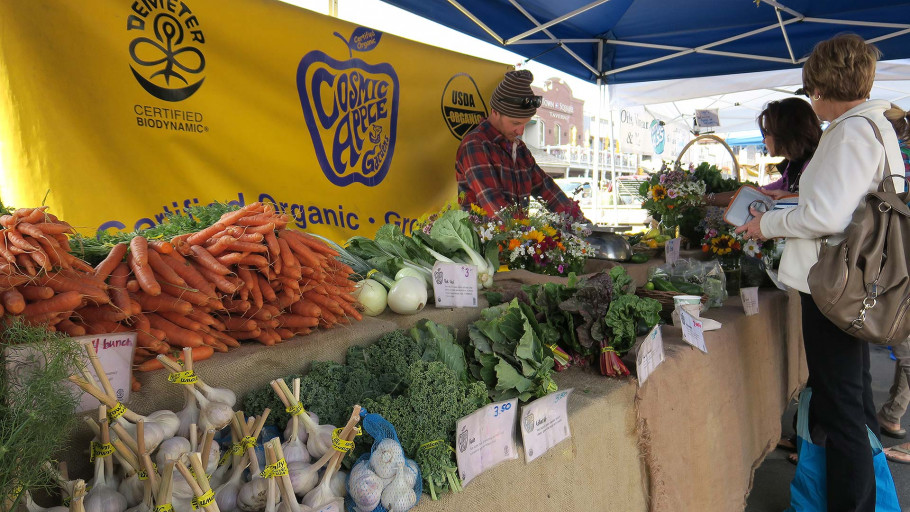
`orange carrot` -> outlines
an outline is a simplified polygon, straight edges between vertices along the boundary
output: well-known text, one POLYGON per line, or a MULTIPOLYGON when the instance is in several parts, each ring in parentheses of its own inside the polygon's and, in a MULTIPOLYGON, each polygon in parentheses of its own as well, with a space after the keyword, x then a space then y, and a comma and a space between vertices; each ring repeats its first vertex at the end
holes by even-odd
POLYGON ((261 330, 258 327, 253 330, 245 330, 235 331, 231 330, 225 331, 225 334, 237 340, 242 340, 253 339, 261 334, 261 330))
POLYGON ((10 314, 17 315, 23 312, 26 306, 25 298, 23 296, 16 288, 11 288, 0 293, 0 300, 6 312, 9 312, 10 314))
POLYGON ((67 291, 58 294, 50 299, 43 300, 27 304, 21 314, 27 317, 33 317, 44 314, 51 313, 72 311, 80 305, 84 296, 76 291, 67 291))
POLYGON ((333 257, 338 256, 338 252, 333 249, 321 240, 301 231, 293 230, 288 230, 292 237, 295 237, 308 246, 313 251, 324 255, 333 257))
POLYGON ((291 249, 295 254, 302 265, 313 268, 321 267, 322 263, 317 254, 315 253, 298 238, 294 237, 291 230, 284 230, 279 232, 278 237, 285 239, 291 249))
POLYGON ((361 313, 356 308, 353 304, 345 301, 337 301, 337 302, 347 315, 359 321, 363 318, 361 313))
POLYGON ((16 257, 17 265, 28 275, 33 277, 37 275, 37 270, 34 263, 32 259, 24 254, 17 254, 16 257))
POLYGON ((197 270, 183 255, 176 251, 167 257, 163 258, 165 262, 175 270, 177 274, 183 278, 189 287, 203 292, 211 296, 215 296, 215 290, 213 285, 201 274, 197 270))
POLYGON ((243 226, 258 226, 269 223, 276 223, 279 219, 274 214, 266 213, 261 213, 263 214, 250 215, 239 218, 236 220, 235 224, 243 226))
POLYGON ((114 269, 123 259, 129 246, 125 243, 117 243, 111 250, 102 262, 98 264, 94 271, 94 275, 102 279, 106 279, 114 269))
POLYGON ((216 320, 210 315, 206 313, 195 310, 186 317, 197 322, 205 326, 213 326, 216 324, 216 320))
POLYGON ((190 246, 186 241, 192 234, 184 234, 173 237, 170 241, 174 248, 175 252, 184 255, 188 255, 190 246))
MULTIPOLYGON (((62 259, 66 261, 72 268, 81 272, 92 274, 94 271, 93 267, 86 262, 67 252, 62 253, 62 259)), ((69 251, 68 244, 62 244, 61 247, 64 251, 69 251)))
MULTIPOLYGON (((214 348, 203 344, 202 346, 193 347, 191 351, 191 356, 194 363, 200 361, 210 358, 214 352, 214 348)), ((165 368, 163 364, 156 359, 151 359, 136 366, 136 370, 141 371, 151 371, 165 368)), ((181 362, 185 359, 182 351, 177 351, 176 356, 173 354, 168 354, 166 357, 175 361, 181 362)))
POLYGON ((156 280, 161 284, 167 283, 181 287, 186 287, 187 283, 173 268, 166 263, 161 255, 156 251, 150 251, 148 254, 148 261, 149 267, 153 270, 156 275, 156 280))
POLYGON ((173 311, 182 314, 189 314, 193 308, 191 303, 180 299, 175 298, 169 295, 162 295, 154 296, 144 293, 138 293, 137 297, 144 311, 154 312, 157 311, 173 311))
POLYGON ((191 246, 196 245, 200 245, 213 235, 221 231, 225 228, 225 224, 217 221, 216 223, 208 227, 189 236, 186 240, 191 246))
POLYGON ((217 261, 226 266, 232 265, 237 263, 243 259, 248 253, 235 252, 231 252, 216 257, 217 261))
POLYGON ((85 335, 86 331, 84 327, 74 323, 68 319, 62 319, 56 326, 58 330, 64 332, 68 335, 72 337, 76 337, 85 335))
POLYGON ((338 315, 343 315, 344 311, 336 300, 326 295, 322 295, 314 292, 313 290, 308 292, 304 293, 304 297, 320 306, 324 314, 327 310, 338 315))
POLYGON ((201 331, 204 325, 192 319, 188 316, 172 312, 162 311, 157 313, 160 316, 180 327, 193 331, 201 331))
POLYGON ((11 228, 3 231, 3 232, 10 243, 27 252, 37 251, 39 249, 28 242, 16 228, 11 228))
POLYGON ((315 327, 319 325, 319 318, 309 317, 292 314, 282 314, 278 319, 280 327, 291 328, 291 329, 301 327, 307 328, 308 327, 315 327))
POLYGON ((105 288, 94 282, 79 278, 77 274, 69 274, 61 272, 50 274, 43 274, 35 279, 31 284, 49 287, 59 293, 70 291, 77 291, 87 299, 96 304, 105 304, 110 302, 110 298, 105 288))
POLYGON ((15 264, 16 262, 16 255, 8 249, 8 244, 7 240, 5 236, 0 236, 0 255, 10 263, 15 264))
POLYGON ((227 311, 234 313, 244 313, 249 310, 252 306, 250 302, 246 300, 234 300, 227 298, 222 299, 224 306, 227 311))
POLYGON ((237 210, 223 214, 218 221, 225 225, 231 225, 235 224, 237 220, 253 212, 262 212, 262 203, 257 202, 255 203, 251 203, 237 210))
POLYGON ((122 311, 131 311, 132 309, 127 289, 127 283, 129 271, 128 266, 125 262, 120 262, 112 271, 109 279, 111 288, 109 289, 109 293, 114 306, 122 311))
POLYGON ((264 253, 268 251, 268 247, 260 243, 248 242, 243 242, 235 240, 227 245, 226 249, 230 251, 239 252, 260 253, 258 252, 264 253))
POLYGON ((130 251, 132 256, 136 261, 144 266, 148 264, 148 240, 143 236, 135 236, 130 240, 129 245, 130 251))
POLYGON ((179 287, 168 283, 162 283, 162 295, 167 295, 186 301, 195 306, 207 306, 211 297, 204 293, 183 287, 179 287))
POLYGON ((318 318, 321 313, 321 308, 314 302, 304 299, 295 303, 290 306, 291 312, 298 315, 318 318))
MULTIPOLYGON (((143 256, 135 252, 131 252, 127 259, 130 267, 141 289, 149 295, 156 296, 161 294, 161 287, 148 263, 148 254, 147 250, 144 254, 145 263, 142 260, 143 256)), ((141 239, 145 238, 137 236, 132 240, 141 239)))
POLYGON ((73 233, 74 231, 72 227, 68 224, 64 223, 43 222, 34 225, 45 234, 52 235, 58 234, 73 233))
POLYGON ((16 225, 16 228, 21 234, 37 239, 46 237, 45 236, 44 232, 37 228, 34 224, 26 222, 21 222, 16 225))
POLYGON ((229 280, 226 276, 218 274, 208 269, 201 266, 199 266, 195 269, 217 288, 215 289, 230 295, 236 292, 238 288, 243 285, 229 280))
POLYGON ((195 262, 200 266, 220 275, 226 275, 231 273, 230 269, 223 265, 206 249, 200 246, 192 246, 190 249, 192 254, 195 256, 195 262))
POLYGON ((25 300, 34 301, 48 299, 52 298, 55 293, 53 289, 45 286, 29 285, 22 285, 16 288, 21 293, 25 300))
POLYGON ((91 325, 100 322, 119 322, 131 315, 131 310, 118 310, 109 304, 101 306, 88 306, 78 309, 76 314, 82 318, 85 323, 91 325))
POLYGON ((197 347, 203 345, 203 339, 199 333, 178 326, 161 316, 156 314, 148 314, 147 317, 152 327, 164 331, 167 342, 172 346, 189 347, 197 347))
POLYGON ((282 339, 282 340, 286 340, 291 338, 295 336, 294 332, 289 329, 285 328, 277 328, 276 331, 282 339))
POLYGON ((248 318, 232 317, 223 317, 222 320, 227 330, 232 331, 249 331, 255 329, 257 326, 256 322, 248 318))
POLYGON ((134 293, 139 291, 140 287, 137 280, 135 279, 128 279, 126 288, 128 292, 134 293))
POLYGON ((260 271, 268 272, 269 263, 267 259, 263 256, 257 254, 253 254, 243 253, 245 255, 236 263, 243 265, 255 266, 260 269, 260 271))
POLYGON ((160 254, 166 255, 174 252, 174 248, 173 244, 167 241, 161 240, 148 240, 148 246, 160 254))

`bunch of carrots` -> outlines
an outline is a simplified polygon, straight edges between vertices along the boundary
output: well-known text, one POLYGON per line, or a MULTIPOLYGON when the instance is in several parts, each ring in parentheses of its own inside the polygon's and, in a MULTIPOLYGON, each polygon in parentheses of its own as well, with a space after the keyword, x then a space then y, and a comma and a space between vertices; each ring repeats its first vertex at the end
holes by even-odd
POLYGON ((240 340, 255 340, 267 346, 322 328, 361 319, 353 294, 352 269, 336 260, 337 253, 320 240, 305 233, 287 229, 288 216, 276 213, 270 204, 254 203, 224 214, 217 223, 198 232, 176 236, 168 242, 136 236, 127 243, 117 244, 95 268, 69 254, 66 233, 74 232, 69 225, 46 213, 43 208, 17 210, 14 214, 0 217, 0 253, 7 261, 0 268, 0 303, 11 314, 23 315, 30 323, 42 323, 73 336, 128 331, 139 333, 134 363, 140 372, 163 368, 155 356, 189 346, 196 361, 239 345, 240 340))

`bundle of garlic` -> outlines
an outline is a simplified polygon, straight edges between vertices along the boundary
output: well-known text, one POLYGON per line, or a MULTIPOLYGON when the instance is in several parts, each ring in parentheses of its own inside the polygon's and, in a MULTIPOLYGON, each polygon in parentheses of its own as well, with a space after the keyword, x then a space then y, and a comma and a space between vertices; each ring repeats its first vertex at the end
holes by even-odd
POLYGON ((307 493, 303 499, 302 504, 317 510, 338 507, 339 512, 344 509, 344 493, 337 493, 331 484, 333 477, 340 467, 343 458, 353 447, 353 439, 356 434, 355 428, 360 419, 360 406, 355 404, 352 414, 347 423, 338 436, 338 441, 333 444, 333 455, 318 485, 307 493))
MULTIPOLYGON (((236 402, 236 396, 229 390, 205 387, 210 390, 208 397, 195 387, 201 382, 192 370, 184 370, 177 362, 160 353, 157 358, 164 366, 176 374, 182 383, 187 384, 189 391, 193 394, 198 405, 198 419, 197 424, 200 428, 220 430, 229 424, 234 413, 233 406, 236 402)), ((187 415, 193 414, 190 410, 187 415)))
POLYGON ((369 457, 365 455, 352 467, 348 484, 349 493, 355 505, 355 512, 370 512, 380 505, 389 512, 405 512, 416 505, 418 497, 415 487, 419 478, 419 470, 415 461, 406 458, 399 442, 390 436, 375 442, 369 457))
POLYGON ((114 452, 110 437, 107 417, 103 417, 99 420, 101 435, 101 443, 92 445, 92 456, 95 467, 95 472, 91 490, 87 493, 83 505, 87 512, 124 512, 127 507, 126 498, 118 492, 116 486, 108 481, 113 479, 112 463, 109 458, 114 452))
MULTIPOLYGON (((332 433, 335 429, 335 425, 321 425, 315 422, 306 412, 303 406, 290 390, 283 379, 274 379, 270 384, 285 406, 292 417, 292 421, 296 419, 303 424, 305 430, 308 434, 306 445, 307 455, 313 457, 321 457, 332 449, 332 433)), ((287 443, 292 443, 295 439, 289 439, 287 443)))

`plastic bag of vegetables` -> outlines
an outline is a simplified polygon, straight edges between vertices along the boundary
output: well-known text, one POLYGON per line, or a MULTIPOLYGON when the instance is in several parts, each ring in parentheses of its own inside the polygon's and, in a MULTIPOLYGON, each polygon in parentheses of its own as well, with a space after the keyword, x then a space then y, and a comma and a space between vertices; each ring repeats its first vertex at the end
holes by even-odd
POLYGON ((422 481, 419 467, 416 462, 406 457, 397 436, 394 426, 378 414, 369 413, 363 408, 361 414, 363 427, 374 440, 371 451, 362 455, 352 467, 348 481, 348 493, 345 499, 345 507, 348 512, 403 512, 415 507, 422 493, 422 481))

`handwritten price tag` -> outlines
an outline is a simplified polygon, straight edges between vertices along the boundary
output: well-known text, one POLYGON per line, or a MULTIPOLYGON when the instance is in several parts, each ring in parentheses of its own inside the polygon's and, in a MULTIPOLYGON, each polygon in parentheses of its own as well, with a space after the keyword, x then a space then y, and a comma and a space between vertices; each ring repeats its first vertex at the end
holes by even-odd
POLYGON ((529 403, 522 408, 520 425, 525 453, 526 463, 529 463, 542 455, 560 442, 571 436, 567 413, 567 407, 568 398, 573 390, 569 389, 555 392, 529 403))
POLYGON ((684 309, 679 309, 678 312, 682 326, 683 341, 697 348, 703 352, 707 353, 704 337, 704 329, 701 320, 697 319, 684 309))
POLYGON ((746 287, 740 289, 740 295, 745 314, 747 316, 755 315, 759 313, 758 294, 758 287, 746 287))
POLYGON ((506 460, 516 459, 518 455, 515 439, 513 435, 517 418, 517 398, 508 401, 492 403, 459 420, 456 426, 456 454, 459 476, 465 485, 476 476, 506 460))
POLYGON ((478 292, 477 287, 477 267, 472 265, 453 263, 436 262, 433 269, 433 284, 436 307, 477 307, 478 292))
POLYGON ((668 240, 665 245, 665 256, 667 264, 673 264, 679 259, 680 255, 681 239, 679 238, 673 238, 675 239, 668 240))
POLYGON ((664 360, 665 356, 662 338, 662 333, 660 325, 656 325, 648 334, 643 341, 638 351, 636 364, 639 386, 640 388, 648 378, 664 360))

